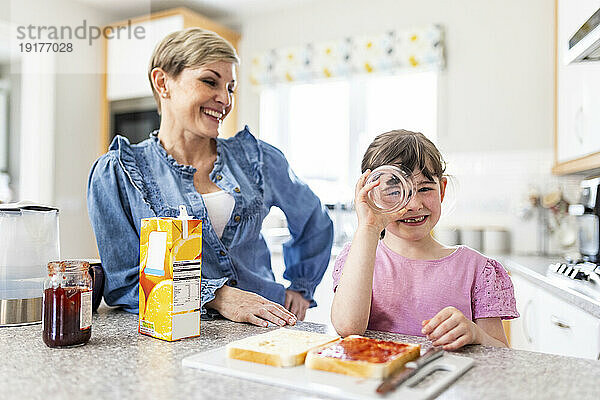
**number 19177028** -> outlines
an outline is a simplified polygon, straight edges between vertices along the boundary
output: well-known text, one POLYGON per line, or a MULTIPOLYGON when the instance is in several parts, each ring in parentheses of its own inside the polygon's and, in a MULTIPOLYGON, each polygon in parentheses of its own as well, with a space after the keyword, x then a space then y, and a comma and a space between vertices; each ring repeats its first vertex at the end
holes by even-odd
POLYGON ((31 53, 29 52, 40 53, 44 52, 48 53, 52 52, 57 53, 73 52, 73 43, 40 42, 26 42, 24 43, 19 43, 20 52, 24 52, 31 53))

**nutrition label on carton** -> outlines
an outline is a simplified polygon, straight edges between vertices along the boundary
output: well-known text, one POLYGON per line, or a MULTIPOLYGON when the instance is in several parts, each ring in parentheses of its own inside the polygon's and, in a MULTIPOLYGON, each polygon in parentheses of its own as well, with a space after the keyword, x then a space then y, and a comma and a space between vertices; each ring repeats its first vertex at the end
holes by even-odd
POLYGON ((200 307, 200 290, 201 268, 201 260, 191 260, 189 261, 178 261, 173 263, 173 312, 178 312, 194 310, 200 307))

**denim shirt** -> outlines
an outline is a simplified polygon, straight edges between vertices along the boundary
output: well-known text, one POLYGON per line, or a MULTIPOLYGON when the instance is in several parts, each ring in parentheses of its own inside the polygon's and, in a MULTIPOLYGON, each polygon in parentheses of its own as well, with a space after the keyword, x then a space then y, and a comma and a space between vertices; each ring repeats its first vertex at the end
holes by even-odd
POLYGON ((272 206, 278 207, 285 213, 292 238, 282 246, 286 268, 283 277, 291 282, 289 289, 299 292, 315 306, 313 294, 328 265, 333 238, 333 224, 317 196, 293 173, 284 156, 278 149, 255 138, 246 127, 234 137, 227 139, 216 138, 217 158, 210 176, 211 181, 234 197, 235 207, 220 239, 211 225, 202 197, 195 188, 193 178, 196 168, 178 164, 161 145, 155 131, 143 142, 132 146, 125 137, 116 136, 107 153, 99 158, 92 167, 88 183, 88 210, 106 277, 104 295, 107 304, 121 307, 130 312, 138 312, 139 243, 141 219, 151 217, 178 217, 178 205, 185 205, 189 214, 203 221, 201 300, 202 313, 206 312, 203 305, 215 298, 215 291, 225 284, 259 294, 272 301, 284 304, 285 288, 274 280, 269 250, 261 232, 262 222, 272 206))

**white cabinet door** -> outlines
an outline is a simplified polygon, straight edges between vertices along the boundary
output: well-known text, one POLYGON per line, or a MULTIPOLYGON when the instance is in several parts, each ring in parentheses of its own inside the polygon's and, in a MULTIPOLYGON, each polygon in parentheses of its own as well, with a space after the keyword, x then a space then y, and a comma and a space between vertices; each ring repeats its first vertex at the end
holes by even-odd
POLYGON ((538 314, 536 298, 539 290, 538 287, 530 283, 526 279, 513 275, 511 277, 514 287, 517 309, 521 317, 510 321, 510 344, 512 348, 522 350, 537 351, 537 345, 536 338, 538 334, 538 327, 537 318, 538 314))
POLYGON ((545 291, 540 289, 537 300, 540 305, 539 326, 537 342, 538 342, 538 351, 562 355, 592 359, 597 360, 600 354, 600 320, 593 316, 545 291))
POLYGON ((107 97, 109 101, 115 100, 153 96, 147 76, 148 63, 155 47, 168 33, 183 29, 184 23, 182 14, 150 20, 132 25, 132 30, 139 26, 144 27, 144 39, 138 39, 134 37, 130 39, 122 34, 120 38, 114 38, 107 40, 107 97))
POLYGON ((600 98, 597 94, 600 90, 600 62, 575 63, 565 64, 565 56, 570 38, 600 6, 600 0, 558 0, 558 53, 557 66, 558 74, 557 109, 558 115, 556 157, 559 163, 571 160, 600 151, 600 112, 600 98))

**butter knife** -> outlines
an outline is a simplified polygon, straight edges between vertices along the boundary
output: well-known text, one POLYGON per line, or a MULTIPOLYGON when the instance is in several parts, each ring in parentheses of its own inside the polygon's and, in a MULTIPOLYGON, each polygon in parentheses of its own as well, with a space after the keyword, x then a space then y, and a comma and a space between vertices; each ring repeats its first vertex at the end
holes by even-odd
POLYGON ((419 369, 430 362, 440 357, 444 354, 442 347, 432 347, 425 352, 422 356, 415 361, 407 363, 405 367, 399 371, 391 375, 380 384, 376 390, 377 393, 384 394, 393 390, 398 386, 416 374, 419 369))

